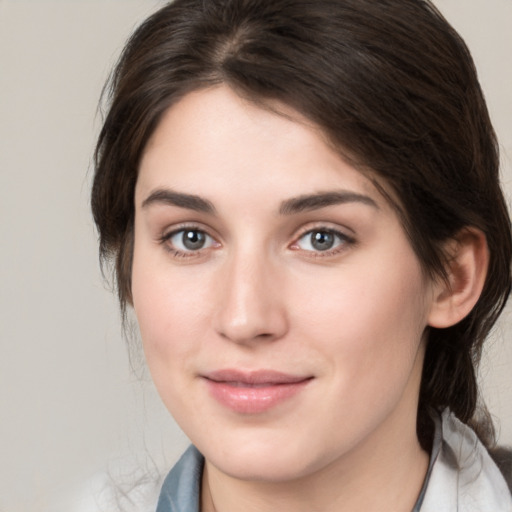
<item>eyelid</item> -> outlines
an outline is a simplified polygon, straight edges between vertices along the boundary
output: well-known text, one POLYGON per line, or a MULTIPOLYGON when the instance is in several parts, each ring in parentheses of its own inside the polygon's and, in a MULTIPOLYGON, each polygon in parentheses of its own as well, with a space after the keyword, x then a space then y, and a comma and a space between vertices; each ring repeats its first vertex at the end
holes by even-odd
POLYGON ((303 227, 295 237, 293 242, 289 246, 290 249, 294 251, 301 251, 309 257, 315 257, 313 258, 334 256, 346 251, 357 243, 356 238, 351 234, 347 234, 347 230, 353 233, 353 230, 347 227, 342 228, 338 226, 336 227, 323 223, 303 227), (299 245, 299 241, 308 235, 316 232, 323 232, 332 234, 338 238, 340 242, 336 246, 331 249, 321 250, 314 250, 302 249, 299 245))
POLYGON ((308 233, 315 231, 324 231, 333 233, 338 234, 344 238, 351 239, 355 241, 355 237, 356 233, 353 229, 347 226, 338 224, 333 222, 323 221, 313 221, 304 224, 297 230, 297 234, 293 236, 295 240, 296 240, 308 233))
POLYGON ((171 252, 174 257, 197 257, 203 255, 207 251, 213 248, 217 248, 221 246, 220 242, 218 242, 217 237, 211 234, 209 229, 202 225, 194 222, 184 222, 170 227, 160 236, 158 238, 159 243, 163 245, 167 251, 171 252), (170 240, 179 233, 187 231, 196 231, 202 233, 212 241, 211 245, 194 250, 193 249, 185 250, 176 247, 170 244, 170 240))
MULTIPOLYGON (((295 251, 300 251, 310 257, 326 257, 333 256, 346 251, 352 246, 356 244, 356 238, 351 234, 346 234, 355 232, 347 226, 340 227, 339 225, 334 226, 330 223, 321 223, 319 222, 306 225, 302 227, 294 237, 292 243, 288 245, 288 249, 295 251), (338 243, 331 249, 319 250, 309 249, 304 249, 299 246, 299 241, 306 236, 315 232, 323 232, 330 233, 339 239, 338 243)), ((204 256, 209 250, 221 247, 222 245, 218 240, 218 236, 211 233, 211 229, 198 222, 185 222, 170 226, 158 238, 158 242, 169 252, 176 257, 194 257, 204 256), (211 244, 207 247, 203 247, 196 250, 193 249, 185 250, 177 248, 170 243, 171 238, 180 233, 188 230, 201 232, 211 239, 211 244)))

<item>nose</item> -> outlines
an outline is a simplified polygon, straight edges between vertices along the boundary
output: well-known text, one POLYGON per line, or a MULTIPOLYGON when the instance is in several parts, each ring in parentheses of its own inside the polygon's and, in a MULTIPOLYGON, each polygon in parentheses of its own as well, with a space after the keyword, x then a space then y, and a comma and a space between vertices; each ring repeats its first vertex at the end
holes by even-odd
POLYGON ((278 268, 263 257, 255 255, 245 256, 240 255, 232 257, 229 262, 225 262, 222 282, 216 310, 215 329, 220 336, 236 343, 249 345, 255 342, 274 341, 284 336, 288 329, 288 324, 281 276, 278 268))

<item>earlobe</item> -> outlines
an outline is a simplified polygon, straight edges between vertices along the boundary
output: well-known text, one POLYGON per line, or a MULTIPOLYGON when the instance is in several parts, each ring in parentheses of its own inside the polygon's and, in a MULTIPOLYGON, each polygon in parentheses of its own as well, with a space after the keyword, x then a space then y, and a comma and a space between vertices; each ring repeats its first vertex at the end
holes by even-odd
POLYGON ((434 285, 434 297, 428 320, 429 326, 437 328, 445 328, 456 324, 469 314, 481 295, 488 269, 489 255, 486 238, 483 232, 478 229, 470 227, 462 229, 455 238, 449 241, 446 250, 448 257, 446 268, 447 280, 439 279, 434 285))

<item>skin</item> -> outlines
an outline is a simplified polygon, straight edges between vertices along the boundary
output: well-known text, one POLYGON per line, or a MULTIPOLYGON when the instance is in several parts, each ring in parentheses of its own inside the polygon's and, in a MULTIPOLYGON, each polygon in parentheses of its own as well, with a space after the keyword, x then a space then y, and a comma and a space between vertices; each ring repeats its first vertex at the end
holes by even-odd
POLYGON ((202 511, 309 511, 376 510, 411 511, 426 475, 428 455, 421 450, 416 435, 416 413, 427 326, 432 316, 439 315, 436 284, 427 279, 394 211, 370 180, 346 163, 325 141, 320 131, 294 112, 281 105, 282 116, 246 102, 224 85, 189 94, 166 113, 148 144, 142 159, 135 195, 135 235, 132 283, 133 305, 137 316, 149 369, 163 401, 180 426, 206 458, 202 498, 202 511), (310 378, 297 394, 261 413, 244 415, 213 399, 203 375, 226 368, 248 371, 269 369, 310 378), (190 251, 182 242, 183 229, 206 234, 203 247, 190 251), (332 249, 319 251, 310 239, 313 230, 321 234, 336 232, 332 249), (329 200, 304 202, 299 209, 295 198, 330 193, 329 200))

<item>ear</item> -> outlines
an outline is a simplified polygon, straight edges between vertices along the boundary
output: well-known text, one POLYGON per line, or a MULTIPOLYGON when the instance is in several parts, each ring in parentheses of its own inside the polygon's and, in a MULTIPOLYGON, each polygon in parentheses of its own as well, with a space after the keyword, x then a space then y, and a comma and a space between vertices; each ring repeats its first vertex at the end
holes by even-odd
POLYGON ((478 300, 482 291, 487 273, 489 260, 489 253, 486 238, 483 232, 478 229, 470 227, 460 231, 455 238, 449 241, 445 249, 447 255, 446 272, 447 280, 440 279, 434 283, 434 294, 432 307, 428 319, 428 325, 437 328, 445 328, 454 325, 468 315, 478 300))

